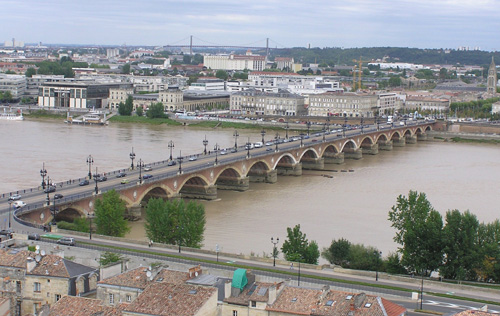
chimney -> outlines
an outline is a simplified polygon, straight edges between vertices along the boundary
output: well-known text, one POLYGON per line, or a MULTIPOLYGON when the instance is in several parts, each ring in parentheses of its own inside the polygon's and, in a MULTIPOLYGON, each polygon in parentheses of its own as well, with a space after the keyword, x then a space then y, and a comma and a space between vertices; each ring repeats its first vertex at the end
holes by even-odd
POLYGON ((232 288, 231 283, 231 281, 227 281, 224 286, 224 298, 228 299, 231 295, 232 288))
POLYGON ((32 271, 36 266, 37 264, 35 260, 33 258, 29 257, 27 259, 27 264, 26 268, 28 273, 32 271))
POLYGON ((193 279, 202 274, 202 270, 200 265, 193 267, 189 269, 189 279, 193 279))
POLYGON ((270 287, 269 286, 268 293, 268 304, 271 305, 274 303, 277 297, 277 285, 275 282, 275 284, 270 287))
POLYGON ((326 286, 323 286, 321 295, 320 296, 320 302, 325 299, 325 298, 329 292, 330 288, 328 285, 324 285, 326 286))

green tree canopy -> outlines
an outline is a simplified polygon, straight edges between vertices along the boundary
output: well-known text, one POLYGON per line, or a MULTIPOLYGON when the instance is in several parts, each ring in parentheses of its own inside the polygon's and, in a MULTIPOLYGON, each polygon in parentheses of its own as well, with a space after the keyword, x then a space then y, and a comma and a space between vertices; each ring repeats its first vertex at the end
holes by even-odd
POLYGON ((144 113, 143 108, 140 106, 136 108, 136 112, 137 116, 142 117, 144 113))
POLYGON ((229 77, 227 72, 223 70, 217 70, 215 76, 216 77, 220 79, 227 80, 228 78, 229 77))
POLYGON ((36 69, 32 67, 31 67, 27 69, 25 73, 26 78, 27 77, 31 77, 30 78, 34 75, 36 74, 36 69))
POLYGON ((165 118, 166 116, 166 114, 164 112, 164 108, 163 103, 159 102, 158 103, 152 104, 146 112, 147 117, 150 118, 165 118))
POLYGON ((125 103, 121 102, 119 103, 118 108, 118 113, 123 116, 129 116, 132 114, 133 110, 133 99, 132 95, 129 95, 127 98, 125 103))
POLYGON ((319 249, 317 243, 314 241, 309 242, 306 237, 306 235, 300 231, 300 224, 298 224, 293 228, 287 227, 287 234, 288 236, 283 245, 281 249, 287 261, 301 262, 305 263, 316 264, 318 263, 318 259, 320 255, 319 249))
POLYGON ((336 240, 332 240, 331 244, 328 248, 324 248, 321 255, 332 264, 343 266, 348 262, 349 258, 349 252, 351 244, 349 241, 343 238, 336 240))
POLYGON ((443 223, 441 215, 433 208, 427 199, 425 193, 419 193, 415 191, 410 191, 408 197, 401 195, 397 198, 397 203, 389 213, 389 219, 392 223, 392 225, 397 231, 393 240, 402 246, 397 249, 402 255, 401 263, 411 272, 426 273, 437 269, 441 264, 443 257, 442 237, 443 223))
POLYGON ((177 200, 167 201, 153 198, 149 200, 146 209, 146 220, 145 227, 148 238, 156 242, 171 244, 175 244, 199 249, 202 245, 206 221, 204 206, 202 204, 191 201, 186 204, 183 200, 177 200))
POLYGON ((130 230, 127 220, 124 218, 126 210, 125 202, 121 199, 119 194, 114 189, 103 194, 101 198, 96 200, 94 209, 95 221, 97 227, 96 232, 99 234, 111 236, 122 237, 130 230))
POLYGON ((122 73, 124 74, 128 74, 130 73, 130 69, 131 67, 129 63, 127 63, 123 65, 122 68, 122 73))

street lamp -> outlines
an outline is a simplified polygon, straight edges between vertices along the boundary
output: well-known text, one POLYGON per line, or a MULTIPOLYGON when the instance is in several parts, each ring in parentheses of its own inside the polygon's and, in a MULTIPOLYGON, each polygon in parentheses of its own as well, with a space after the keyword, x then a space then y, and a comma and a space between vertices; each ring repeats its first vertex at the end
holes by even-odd
POLYGON ((423 308, 423 297, 424 281, 424 270, 422 270, 421 277, 421 286, 420 303, 420 310, 424 309, 423 308))
POLYGON ((289 123, 287 120, 285 128, 286 132, 286 139, 288 139, 288 131, 289 127, 289 123))
POLYGON ((89 155, 86 161, 89 167, 89 174, 88 172, 89 179, 92 179, 92 175, 91 170, 92 165, 94 162, 94 161, 91 155, 89 155))
POLYGON ((274 150, 278 151, 278 147, 279 133, 276 133, 275 136, 275 143, 276 149, 274 150))
POLYGON ((88 212, 88 217, 90 221, 89 232, 89 238, 91 241, 92 237, 92 222, 93 216, 89 213, 88 212))
POLYGON ((362 115, 361 117, 360 123, 361 125, 361 133, 363 133, 364 129, 364 119, 362 115))
POLYGON ((10 230, 11 226, 11 210, 12 202, 14 202, 10 200, 8 201, 9 205, 9 218, 8 227, 10 230))
MULTIPOLYGON (((50 206, 50 198, 49 194, 50 190, 48 188, 46 191, 47 196, 46 197, 46 203, 49 208, 50 206)), ((47 182, 49 186, 50 183, 50 179, 51 178, 47 177, 47 182)))
POLYGON ((132 171, 134 168, 134 160, 136 156, 136 153, 135 155, 134 151, 132 146, 132 150, 129 155, 129 156, 131 160, 131 167, 130 167, 132 171))
POLYGON ((309 121, 308 120, 306 124, 307 126, 307 135, 310 135, 310 130, 311 122, 309 121))
POLYGON ((262 143, 264 143, 264 137, 266 133, 266 132, 263 128, 260 133, 261 133, 262 137, 262 143))
POLYGON ((214 150, 216 154, 215 163, 216 166, 218 162, 218 151, 220 150, 220 146, 216 143, 214 147, 214 150))
POLYGON ((323 142, 327 141, 326 140, 326 122, 323 127, 323 142))
POLYGON ((53 214, 52 221, 52 225, 56 225, 56 218, 55 220, 57 212, 56 205, 56 199, 54 195, 53 200, 53 208, 51 209, 52 211, 52 216, 53 214))
POLYGON ((177 160, 179 164, 179 174, 182 174, 182 170, 181 166, 183 159, 181 152, 180 150, 179 157, 178 155, 177 160))
POLYGON ((204 152, 205 156, 207 154, 207 150, 208 140, 207 141, 206 136, 205 134, 205 139, 203 141, 204 148, 204 152))
MULTIPOLYGON (((98 192, 98 183, 99 177, 94 176, 95 184, 95 193, 97 196, 98 192)), ((96 169, 95 175, 98 175, 97 166, 96 169)))
POLYGON ((142 171, 143 163, 142 159, 139 159, 138 164, 137 162, 137 167, 138 167, 140 172, 139 175, 139 184, 142 184, 142 171))
POLYGON ((237 151, 237 139, 239 135, 238 131, 236 129, 233 134, 233 135, 235 138, 235 151, 237 151))
POLYGON ((174 147, 174 143, 171 139, 168 143, 168 147, 170 150, 170 156, 169 158, 171 162, 173 158, 172 155, 172 150, 174 147))
POLYGON ((181 235, 182 225, 181 227, 177 226, 176 227, 178 234, 178 252, 181 253, 181 249, 182 233, 181 235))
POLYGON ((346 113, 344 118, 343 133, 343 137, 347 136, 346 135, 347 121, 347 115, 346 113))
POLYGON ((374 255, 375 255, 377 260, 376 267, 376 281, 378 281, 378 273, 380 261, 380 256, 381 258, 382 253, 381 251, 377 252, 378 251, 374 251, 374 255))
POLYGON ((219 261, 219 253, 220 251, 219 244, 216 244, 215 250, 216 254, 217 262, 219 261))
POLYGON ((273 245, 273 253, 272 253, 274 261, 273 259, 273 266, 275 267, 276 258, 277 254, 276 246, 279 242, 279 237, 275 239, 277 240, 275 242, 272 236, 271 238, 271 242, 273 245))
POLYGON ((250 158, 250 152, 251 144, 249 140, 249 136, 246 144, 247 152, 247 158, 250 158))
POLYGON ((300 138, 301 144, 300 142, 300 147, 303 147, 303 142, 304 134, 302 133, 300 134, 300 138))
POLYGON ((42 178, 42 184, 41 184, 43 189, 45 189, 46 184, 45 183, 45 177, 47 174, 47 170, 45 169, 44 162, 41 171, 40 169, 40 174, 42 178))

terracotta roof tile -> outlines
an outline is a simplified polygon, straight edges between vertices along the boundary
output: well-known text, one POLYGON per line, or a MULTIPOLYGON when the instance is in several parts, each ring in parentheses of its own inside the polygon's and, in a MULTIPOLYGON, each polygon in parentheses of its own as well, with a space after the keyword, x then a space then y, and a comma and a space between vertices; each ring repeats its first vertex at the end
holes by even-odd
POLYGON ((111 285, 124 286, 141 289, 145 289, 150 283, 155 282, 159 282, 172 283, 177 284, 182 283, 189 279, 189 274, 185 272, 163 269, 161 269, 152 281, 148 280, 147 274, 148 268, 146 267, 140 267, 135 269, 127 271, 118 275, 99 281, 99 284, 106 284, 111 285))
POLYGON ((13 249, 8 250, 0 249, 0 266, 11 267, 22 268, 26 268, 26 262, 28 257, 35 258, 35 253, 25 250, 20 251, 13 249))
POLYGON ((246 286, 240 294, 236 297, 230 297, 223 300, 229 303, 241 305, 248 305, 250 301, 263 302, 267 302, 269 297, 269 288, 275 284, 273 283, 255 282, 246 286))
POLYGON ((121 315, 122 306, 113 307, 107 306, 102 305, 102 301, 97 299, 93 299, 81 297, 69 296, 64 296, 57 302, 50 307, 50 315, 53 316, 89 316, 98 314, 100 316, 117 316, 121 315))
MULTIPOLYGON (((152 283, 129 305, 123 309, 129 312, 163 316, 164 315, 188 316, 196 314, 212 296, 217 296, 217 289, 210 287, 204 287, 182 284, 152 283)), ((216 300, 214 300, 214 310, 216 307, 216 300)))
POLYGON ((472 310, 466 310, 468 311, 463 311, 455 314, 452 316, 497 316, 500 314, 496 313, 493 313, 484 311, 472 310))

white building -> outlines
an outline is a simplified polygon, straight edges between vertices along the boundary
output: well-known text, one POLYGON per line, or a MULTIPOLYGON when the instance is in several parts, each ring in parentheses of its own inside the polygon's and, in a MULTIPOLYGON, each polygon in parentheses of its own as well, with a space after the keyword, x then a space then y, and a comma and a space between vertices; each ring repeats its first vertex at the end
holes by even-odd
POLYGON ((60 82, 64 81, 69 82, 75 80, 72 78, 65 78, 64 75, 34 75, 31 77, 27 77, 26 80, 27 87, 26 91, 26 95, 35 97, 38 96, 39 88, 43 83, 50 82, 60 82))
POLYGON ((224 91, 225 89, 225 82, 223 79, 215 78, 206 78, 200 77, 196 82, 191 84, 191 86, 189 86, 188 90, 201 91, 224 91))
POLYGON ((282 90, 277 93, 267 93, 258 91, 254 89, 233 93, 230 98, 230 110, 231 114, 242 115, 272 115, 293 116, 306 114, 305 103, 305 98, 299 95, 290 93, 282 90))
POLYGON ((13 98, 20 98, 25 94, 26 90, 26 77, 23 75, 0 74, 0 91, 3 92, 10 91, 13 98))
POLYGON ((204 66, 210 69, 223 70, 246 70, 244 69, 252 70, 261 71, 266 68, 267 59, 266 56, 255 55, 249 54, 248 51, 246 55, 236 55, 232 54, 228 55, 208 55, 204 56, 204 66))
POLYGON ((106 51, 106 56, 108 59, 113 58, 119 56, 119 49, 117 48, 108 48, 106 51))
POLYGON ((162 91, 168 88, 168 82, 167 77, 153 76, 132 76, 128 78, 133 85, 136 92, 155 92, 162 91))
POLYGON ((117 109, 120 103, 125 103, 128 97, 128 96, 133 95, 134 91, 133 85, 131 84, 121 84, 121 85, 114 87, 110 88, 109 91, 109 96, 107 104, 109 109, 117 109))

